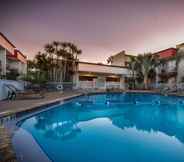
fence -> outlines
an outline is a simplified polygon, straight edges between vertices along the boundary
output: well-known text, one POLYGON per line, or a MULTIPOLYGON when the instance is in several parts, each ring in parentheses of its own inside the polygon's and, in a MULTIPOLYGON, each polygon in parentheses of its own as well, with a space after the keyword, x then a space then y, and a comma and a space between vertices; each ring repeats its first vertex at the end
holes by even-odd
POLYGON ((97 88, 98 89, 120 89, 121 85, 120 87, 120 82, 101 82, 87 81, 80 81, 79 83, 79 87, 83 89, 97 88))

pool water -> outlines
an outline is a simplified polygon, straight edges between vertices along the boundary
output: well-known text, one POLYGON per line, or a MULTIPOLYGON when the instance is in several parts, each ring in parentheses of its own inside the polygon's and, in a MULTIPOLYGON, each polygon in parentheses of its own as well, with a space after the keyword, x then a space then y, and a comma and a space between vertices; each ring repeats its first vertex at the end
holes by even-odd
POLYGON ((24 129, 27 132, 32 135, 35 140, 47 156, 54 162, 184 162, 184 107, 183 98, 175 97, 169 97, 151 94, 138 94, 128 93, 126 94, 105 94, 85 96, 79 97, 54 108, 31 117, 18 123, 19 128, 14 134, 18 133, 19 129, 24 129))

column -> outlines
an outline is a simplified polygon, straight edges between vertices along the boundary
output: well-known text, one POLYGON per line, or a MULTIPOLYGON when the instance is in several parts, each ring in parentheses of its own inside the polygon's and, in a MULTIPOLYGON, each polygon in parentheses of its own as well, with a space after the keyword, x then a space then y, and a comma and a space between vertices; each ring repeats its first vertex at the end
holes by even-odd
POLYGON ((4 49, 0 49, 0 54, 1 68, 1 74, 0 75, 6 75, 6 63, 7 65, 6 61, 7 63, 6 56, 6 50, 4 49))
POLYGON ((121 76, 120 79, 120 89, 125 90, 125 80, 124 76, 121 76))
POLYGON ((73 77, 73 81, 74 85, 73 88, 76 89, 80 88, 79 75, 79 74, 80 73, 76 72, 73 77))

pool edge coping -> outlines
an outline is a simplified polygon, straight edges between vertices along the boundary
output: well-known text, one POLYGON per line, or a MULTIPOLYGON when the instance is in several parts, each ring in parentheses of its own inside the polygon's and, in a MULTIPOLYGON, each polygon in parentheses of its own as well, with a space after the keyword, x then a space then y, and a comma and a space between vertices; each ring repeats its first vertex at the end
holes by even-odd
POLYGON ((0 114, 0 119, 5 118, 11 116, 15 116, 13 115, 19 116, 23 115, 25 113, 29 113, 35 111, 36 111, 43 108, 44 107, 49 107, 60 103, 74 98, 79 97, 85 95, 81 93, 79 94, 77 94, 69 96, 59 98, 47 101, 42 102, 35 104, 31 105, 33 106, 28 107, 24 108, 26 107, 22 107, 14 111, 15 110, 9 111, 5 111, 1 113, 0 114))

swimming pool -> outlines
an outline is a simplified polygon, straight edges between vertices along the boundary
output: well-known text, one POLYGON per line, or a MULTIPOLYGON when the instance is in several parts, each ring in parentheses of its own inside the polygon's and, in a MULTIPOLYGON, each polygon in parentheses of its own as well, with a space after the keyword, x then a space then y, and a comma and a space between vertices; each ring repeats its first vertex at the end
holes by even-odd
MULTIPOLYGON (((130 162, 180 162, 184 161, 184 107, 183 98, 177 97, 170 97, 152 94, 121 93, 115 94, 103 94, 83 96, 73 99, 51 109, 37 114, 23 120, 17 123, 18 129, 14 132, 14 136, 17 139, 28 140, 22 131, 31 136, 44 154, 47 155, 48 159, 54 162, 130 162)), ((31 149, 34 143, 30 143, 30 148, 27 144, 25 149, 30 149, 29 156, 32 154, 31 149)), ((22 155, 22 162, 23 160, 25 155, 22 155)), ((37 160, 36 162, 45 162, 37 160)))

